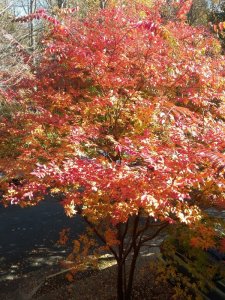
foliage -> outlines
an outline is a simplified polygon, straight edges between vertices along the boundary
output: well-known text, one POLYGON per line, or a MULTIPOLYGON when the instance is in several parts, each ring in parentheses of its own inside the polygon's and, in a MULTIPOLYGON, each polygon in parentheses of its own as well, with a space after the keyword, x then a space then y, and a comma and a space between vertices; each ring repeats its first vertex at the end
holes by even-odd
MULTIPOLYGON (((47 17, 43 9, 27 19, 43 17, 51 22, 43 44, 44 52, 36 60, 39 66, 31 66, 34 76, 18 83, 12 102, 21 104, 22 110, 0 120, 6 133, 1 136, 4 154, 0 161, 1 169, 6 174, 2 188, 6 191, 3 202, 24 205, 33 205, 42 199, 44 194, 50 193, 54 194, 61 193, 66 214, 71 217, 76 214, 81 214, 93 232, 105 246, 114 255, 118 265, 118 299, 130 299, 136 261, 141 247, 154 238, 170 224, 183 223, 193 227, 201 220, 202 210, 211 205, 224 206, 224 184, 223 167, 215 161, 224 159, 224 61, 219 44, 207 29, 188 26, 185 15, 190 6, 189 2, 179 6, 172 20, 163 18, 163 10, 160 5, 150 8, 140 4, 103 10, 80 20, 67 14, 62 22, 47 17), (125 282, 124 266, 131 255, 130 274, 125 282), (15 144, 14 153, 9 152, 7 144, 11 138, 15 144), (19 177, 19 184, 14 184, 11 179, 19 177)), ((211 240, 206 238, 210 245, 211 240)))
MULTIPOLYGON (((161 246, 161 250, 167 266, 167 271, 162 271, 165 277, 171 281, 175 286, 180 285, 182 291, 185 287, 188 293, 194 297, 201 297, 202 292, 206 293, 215 286, 215 281, 224 277, 225 273, 224 263, 214 258, 209 252, 205 251, 210 248, 212 250, 219 246, 221 238, 216 237, 215 230, 213 233, 212 227, 205 227, 202 232, 202 224, 197 226, 200 233, 198 238, 195 231, 184 225, 174 228, 170 232, 170 236, 165 240, 161 246), (210 235, 210 238, 202 236, 202 240, 211 240, 211 246, 205 245, 201 243, 198 245, 199 241, 201 242, 201 238, 199 236, 204 235, 204 231, 206 235, 210 235)), ((217 227, 219 220, 215 220, 211 219, 208 224, 213 222, 215 227, 217 227)))
POLYGON ((181 273, 177 266, 174 262, 174 260, 167 261, 167 263, 165 267, 165 262, 162 260, 155 260, 150 263, 150 272, 154 272, 155 284, 161 285, 169 282, 171 284, 172 294, 170 299, 178 300, 181 299, 193 300, 192 299, 198 300, 202 300, 202 298, 199 292, 198 287, 198 283, 191 281, 190 276, 184 275, 186 274, 181 273))

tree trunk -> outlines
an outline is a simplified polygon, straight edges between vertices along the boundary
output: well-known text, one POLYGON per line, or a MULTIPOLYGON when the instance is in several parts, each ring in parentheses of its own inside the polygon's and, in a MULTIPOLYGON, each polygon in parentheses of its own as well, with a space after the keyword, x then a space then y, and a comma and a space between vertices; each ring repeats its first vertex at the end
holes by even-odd
POLYGON ((139 249, 136 249, 136 250, 134 253, 131 264, 129 270, 129 275, 127 287, 126 285, 125 287, 124 280, 126 276, 126 275, 124 272, 125 268, 124 268, 126 261, 121 262, 117 262, 117 299, 120 300, 129 300, 131 299, 133 284, 135 269, 137 260, 139 253, 139 249))
POLYGON ((124 291, 123 286, 124 278, 125 274, 123 274, 123 263, 119 262, 118 261, 117 268, 118 268, 117 273, 117 296, 118 300, 127 300, 124 297, 124 291))
POLYGON ((125 300, 130 300, 131 298, 132 291, 133 285, 134 274, 137 260, 139 253, 140 248, 136 248, 138 249, 135 249, 132 260, 130 267, 129 273, 129 277, 127 286, 126 291, 126 295, 125 300))
POLYGON ((100 0, 100 7, 101 9, 105 9, 106 7, 107 0, 100 0))
MULTIPOLYGON (((31 45, 29 45, 32 52, 33 52, 35 48, 35 44, 34 29, 34 22, 32 19, 30 22, 30 31, 29 35, 30 39, 29 44, 31 45)), ((33 14, 36 8, 36 0, 30 0, 29 5, 29 14, 33 14)))

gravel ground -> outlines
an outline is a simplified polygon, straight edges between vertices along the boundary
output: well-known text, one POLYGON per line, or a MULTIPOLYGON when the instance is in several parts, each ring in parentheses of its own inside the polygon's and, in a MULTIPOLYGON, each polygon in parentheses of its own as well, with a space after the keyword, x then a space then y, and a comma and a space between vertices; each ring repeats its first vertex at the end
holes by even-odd
MULTIPOLYGON (((28 300, 32 299, 39 300, 93 300, 109 300, 116 299, 116 269, 115 262, 109 256, 108 258, 104 257, 101 261, 100 270, 88 270, 77 274, 73 283, 69 282, 65 277, 66 273, 56 274, 62 271, 59 266, 53 265, 34 271, 28 273, 20 279, 15 279, 10 282, 8 281, 1 283, 0 298, 2 300, 28 300), (1 285, 5 283, 5 287, 1 285)), ((150 261, 156 258, 159 251, 158 247, 148 248, 150 247, 145 247, 142 251, 139 258, 135 274, 133 300, 140 300, 151 299, 164 300, 171 299, 171 288, 168 284, 166 285, 158 284, 150 270, 150 261)), ((158 244, 162 241, 163 237, 160 237, 154 241, 158 244)))
MULTIPOLYGON (((79 282, 75 283, 74 287, 71 290, 71 300, 79 299, 82 300, 116 300, 116 266, 112 266, 112 267, 105 269, 89 278, 84 279, 79 282)), ((157 283, 154 274, 150 272, 150 266, 149 264, 151 259, 149 258, 140 258, 136 271, 132 299, 137 300, 145 300, 149 299, 154 300, 167 300, 171 299, 172 295, 172 287, 168 284, 157 283)), ((44 299, 48 300, 48 298, 44 298, 44 299)))
MULTIPOLYGON (((102 270, 88 270, 80 273, 75 277, 75 281, 71 283, 65 277, 65 273, 54 276, 50 278, 46 279, 49 275, 55 274, 61 270, 58 268, 52 268, 44 269, 29 273, 26 277, 21 280, 15 281, 11 284, 11 291, 1 295, 1 300, 28 300, 30 299, 37 300, 111 300, 116 299, 116 269, 115 262, 111 259, 104 259, 102 265, 102 270)), ((156 259, 156 254, 151 252, 146 256, 142 255, 139 260, 137 266, 135 276, 133 298, 135 300, 143 300, 147 299, 158 300, 167 300, 171 299, 172 291, 171 286, 167 284, 158 283, 154 275, 150 269, 150 261, 156 259)))

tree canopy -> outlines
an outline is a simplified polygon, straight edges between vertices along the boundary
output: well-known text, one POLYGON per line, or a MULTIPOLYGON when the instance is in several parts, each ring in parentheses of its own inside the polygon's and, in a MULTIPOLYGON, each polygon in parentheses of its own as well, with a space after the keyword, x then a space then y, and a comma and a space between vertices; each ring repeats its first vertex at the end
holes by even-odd
MULTIPOLYGON (((157 4, 152 8, 141 5, 109 8, 88 16, 84 19, 74 18, 66 13, 62 21, 47 16, 43 9, 28 18, 46 18, 50 24, 43 42, 43 50, 36 65, 31 65, 33 75, 23 80, 4 100, 10 104, 17 103, 21 108, 1 118, 2 129, 1 142, 2 146, 0 165, 5 175, 2 186, 6 192, 4 196, 5 203, 32 205, 41 200, 45 194, 61 194, 66 214, 72 216, 77 213, 82 215, 92 229, 114 255, 119 266, 125 262, 128 254, 133 250, 134 265, 141 246, 153 238, 169 224, 183 223, 204 232, 205 208, 212 206, 224 207, 224 154, 225 144, 224 115, 224 60, 219 42, 212 35, 209 29, 201 27, 193 27, 187 24, 185 16, 190 2, 175 8, 176 18, 164 18, 165 12, 164 6, 157 4), (132 232, 133 238, 129 243, 126 238, 126 234, 132 232), (13 177, 19 179, 19 185, 11 181, 13 177), (151 227, 151 234, 146 234, 151 227)), ((132 274, 126 287, 119 286, 118 299, 129 299, 132 280, 132 274)), ((197 246, 204 248, 206 240, 202 240, 197 246)), ((213 247, 216 243, 216 239, 209 239, 213 247)))

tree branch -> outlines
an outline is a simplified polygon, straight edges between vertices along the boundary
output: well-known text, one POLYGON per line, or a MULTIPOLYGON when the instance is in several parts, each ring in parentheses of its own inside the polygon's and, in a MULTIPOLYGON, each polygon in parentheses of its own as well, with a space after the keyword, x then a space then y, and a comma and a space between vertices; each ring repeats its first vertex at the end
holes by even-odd
POLYGON ((118 260, 118 256, 114 249, 111 246, 107 245, 107 243, 104 237, 97 229, 94 224, 93 224, 88 220, 86 216, 82 215, 82 212, 80 208, 77 208, 78 213, 80 214, 88 225, 94 232, 99 239, 106 245, 110 248, 109 249, 114 256, 116 260, 118 260))
POLYGON ((133 246, 134 250, 136 246, 135 240, 136 242, 137 234, 136 236, 139 220, 139 213, 135 218, 133 230, 132 236, 132 240, 130 245, 127 249, 124 254, 123 261, 125 261, 130 252, 133 246))
POLYGON ((165 224, 157 230, 154 234, 150 236, 140 240, 141 244, 142 244, 153 239, 164 229, 168 226, 168 223, 165 224))

